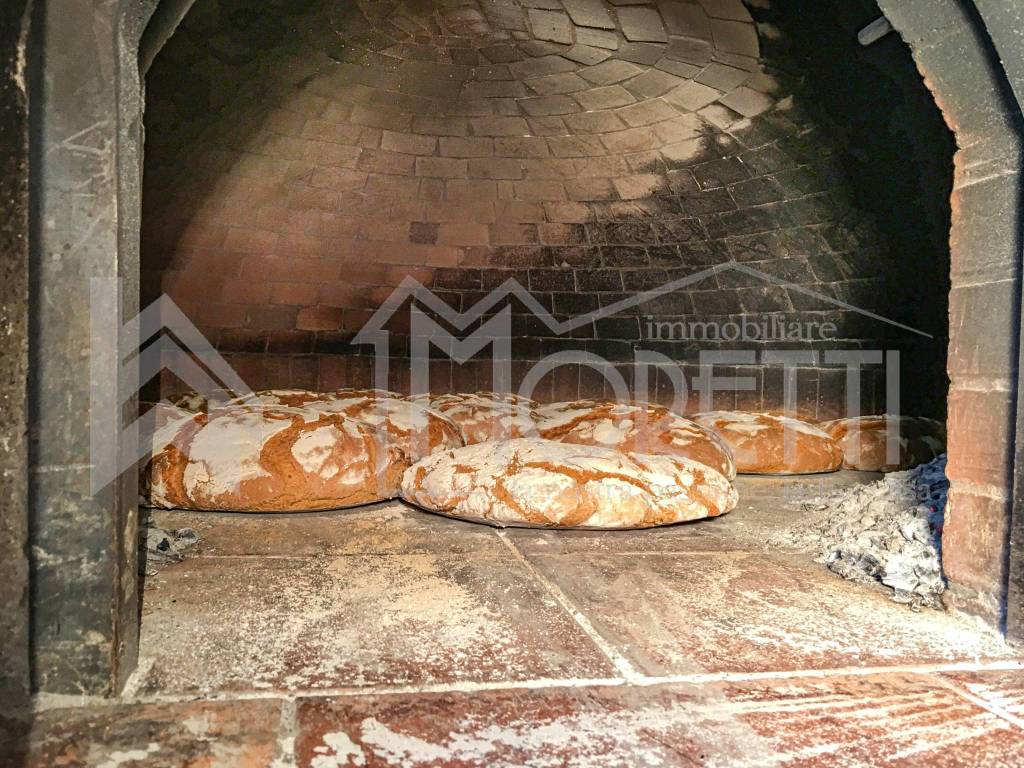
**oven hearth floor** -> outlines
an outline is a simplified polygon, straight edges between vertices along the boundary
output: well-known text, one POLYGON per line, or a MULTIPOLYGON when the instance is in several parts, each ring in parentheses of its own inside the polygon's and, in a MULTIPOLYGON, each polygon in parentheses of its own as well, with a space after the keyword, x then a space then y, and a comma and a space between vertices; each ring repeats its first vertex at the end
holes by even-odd
POLYGON ((497 530, 422 513, 397 501, 349 511, 286 516, 156 512, 156 523, 167 528, 194 527, 202 538, 189 557, 146 578, 140 666, 121 700, 106 702, 43 701, 31 733, 29 765, 232 766, 366 766, 953 765, 1020 766, 1024 752, 1024 655, 961 615, 898 606, 885 591, 843 581, 805 554, 766 549, 768 534, 798 516, 782 502, 873 477, 840 473, 796 480, 741 478, 739 509, 715 520, 643 532, 557 532, 523 529, 497 530))

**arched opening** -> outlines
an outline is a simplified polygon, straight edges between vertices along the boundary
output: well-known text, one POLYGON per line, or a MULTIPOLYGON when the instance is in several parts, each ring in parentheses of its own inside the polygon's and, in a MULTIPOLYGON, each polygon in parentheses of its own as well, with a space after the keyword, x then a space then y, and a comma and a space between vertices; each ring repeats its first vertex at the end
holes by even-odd
MULTIPOLYGON (((737 263, 762 273, 715 274, 573 331, 574 342, 540 327, 526 307, 515 307, 513 357, 519 372, 553 351, 581 347, 628 371, 636 346, 657 350, 695 370, 697 350, 737 348, 730 323, 749 315, 755 350, 782 346, 790 325, 806 320, 797 348, 814 355, 828 343, 848 349, 901 347, 907 404, 919 415, 944 415, 948 207, 953 143, 895 35, 864 55, 847 28, 833 40, 874 79, 851 86, 845 70, 807 59, 799 41, 815 40, 815 28, 787 30, 780 14, 755 10, 771 37, 758 36, 749 12, 684 8, 680 15, 594 9, 577 17, 603 27, 578 26, 565 10, 422 6, 338 11, 329 5, 255 11, 199 3, 155 63, 148 84, 146 206, 142 267, 146 296, 170 295, 256 387, 330 388, 371 384, 376 348, 352 343, 385 298, 410 276, 465 313, 487 292, 514 278, 562 322, 724 264, 737 263), (828 103, 858 109, 858 98, 873 109, 833 115, 828 103), (899 183, 883 183, 900 161, 899 183)), ((800 409, 822 419, 845 408, 846 372, 819 359, 800 368, 800 409)), ((544 381, 543 401, 601 395, 604 376, 574 366, 544 381)), ((489 388, 488 371, 440 361, 430 370, 434 390, 489 388)), ((781 375, 747 365, 756 382, 739 397, 741 406, 781 408, 781 375)), ((390 387, 408 388, 408 328, 389 327, 390 387)), ((884 409, 881 365, 865 367, 864 412, 884 409)))

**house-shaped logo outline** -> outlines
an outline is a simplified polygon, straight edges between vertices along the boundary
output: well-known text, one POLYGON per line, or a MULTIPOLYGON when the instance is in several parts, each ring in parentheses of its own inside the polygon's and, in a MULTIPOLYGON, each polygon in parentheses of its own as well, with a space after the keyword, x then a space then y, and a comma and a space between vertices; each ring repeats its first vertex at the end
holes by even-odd
POLYGON ((560 335, 599 319, 609 317, 675 291, 700 282, 719 273, 733 271, 756 278, 767 284, 780 286, 872 319, 927 338, 934 338, 933 335, 832 297, 737 262, 729 261, 704 269, 596 310, 564 321, 557 321, 524 286, 511 277, 463 313, 456 310, 413 277, 407 276, 378 308, 350 343, 358 345, 373 344, 378 355, 382 354, 381 346, 389 343, 390 332, 383 327, 409 296, 427 307, 459 331, 463 331, 509 296, 517 298, 556 335, 560 335))

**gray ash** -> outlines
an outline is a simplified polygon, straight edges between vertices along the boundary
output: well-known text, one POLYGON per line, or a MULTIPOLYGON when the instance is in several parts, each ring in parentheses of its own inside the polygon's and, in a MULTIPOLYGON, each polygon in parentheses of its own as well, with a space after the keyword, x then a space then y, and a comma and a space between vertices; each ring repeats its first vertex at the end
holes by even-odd
POLYGON ((941 567, 941 535, 948 488, 945 472, 946 458, 945 453, 932 461, 908 471, 890 473, 877 482, 853 487, 797 503, 807 516, 800 524, 776 536, 773 544, 810 551, 833 572, 847 579, 869 583, 880 582, 893 590, 893 599, 918 609, 922 605, 940 608, 945 585, 941 567))
POLYGON ((165 529, 158 526, 148 516, 140 521, 139 529, 140 551, 145 551, 145 557, 140 559, 140 570, 143 566, 147 574, 151 575, 165 565, 183 560, 188 550, 197 544, 200 538, 198 533, 193 528, 165 529))

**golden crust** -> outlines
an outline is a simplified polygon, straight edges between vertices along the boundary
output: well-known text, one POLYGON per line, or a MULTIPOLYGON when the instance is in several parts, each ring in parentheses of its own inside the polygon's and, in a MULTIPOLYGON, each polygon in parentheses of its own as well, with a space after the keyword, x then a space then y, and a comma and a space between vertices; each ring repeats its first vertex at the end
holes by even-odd
POLYGON ((460 446, 463 442, 458 426, 443 414, 431 408, 425 403, 418 403, 389 391, 377 389, 341 389, 326 393, 319 393, 302 390, 260 390, 234 401, 252 407, 298 407, 323 413, 338 413, 366 423, 384 432, 395 445, 414 461, 436 450, 460 446))
POLYGON ((713 468, 732 480, 737 472, 729 446, 714 432, 657 404, 584 400, 541 406, 538 430, 541 437, 566 443, 603 446, 627 452, 679 456, 697 461, 713 468))
POLYGON ((946 433, 944 424, 931 418, 888 415, 870 415, 829 421, 818 425, 837 441, 843 453, 843 467, 849 469, 887 472, 907 469, 933 459, 945 450, 946 433), (895 429, 897 452, 892 462, 888 454, 889 428, 895 429))
POLYGON ((834 439, 827 433, 815 426, 801 420, 775 414, 732 411, 715 411, 695 415, 693 420, 717 433, 730 446, 738 474, 800 474, 830 472, 839 469, 842 463, 842 451, 834 439))
POLYGON ((379 430, 339 413, 324 413, 299 408, 237 405, 207 414, 197 414, 182 421, 169 440, 166 433, 154 444, 154 452, 146 470, 149 501, 153 506, 211 510, 286 512, 339 508, 380 501, 397 495, 400 477, 410 463, 400 450, 387 444, 379 430))
POLYGON ((431 399, 430 404, 433 409, 441 412, 458 425, 462 437, 466 445, 496 440, 533 436, 537 433, 534 401, 514 394, 499 394, 481 391, 476 393, 446 394, 431 399))

